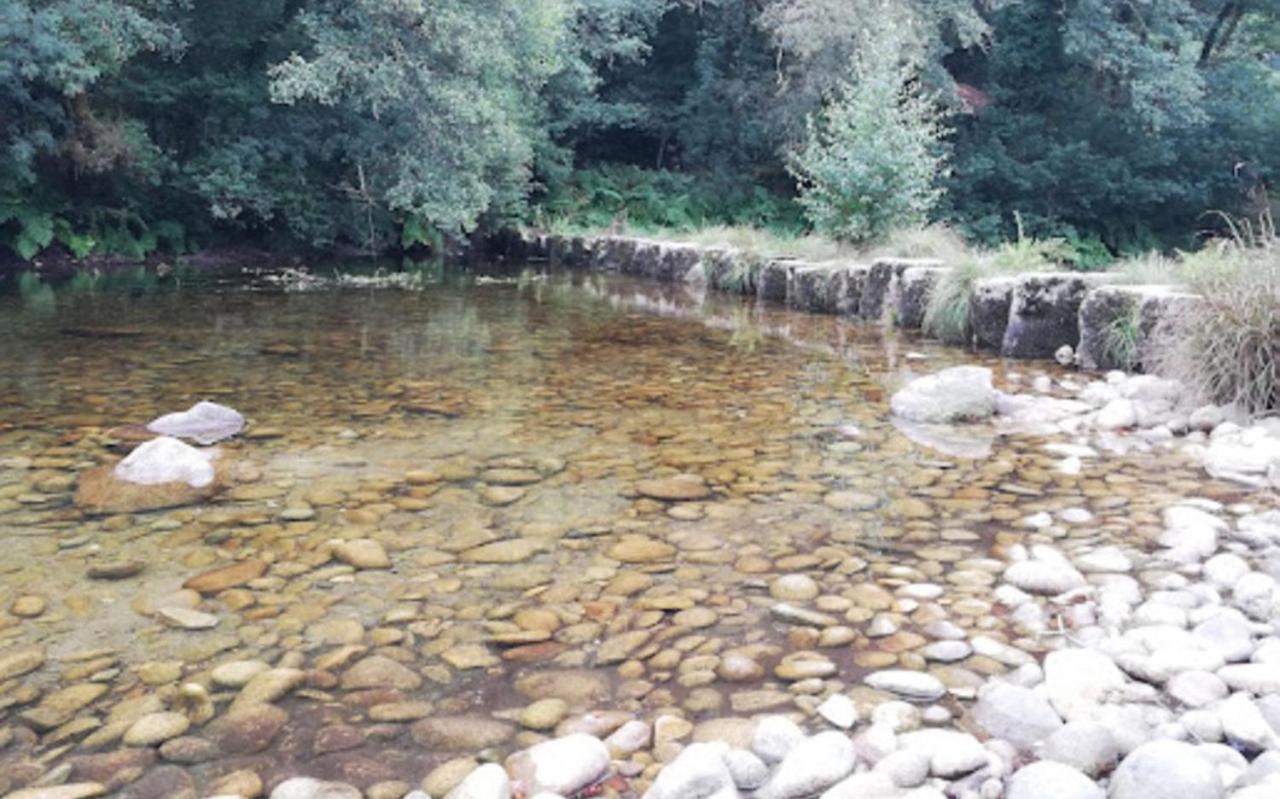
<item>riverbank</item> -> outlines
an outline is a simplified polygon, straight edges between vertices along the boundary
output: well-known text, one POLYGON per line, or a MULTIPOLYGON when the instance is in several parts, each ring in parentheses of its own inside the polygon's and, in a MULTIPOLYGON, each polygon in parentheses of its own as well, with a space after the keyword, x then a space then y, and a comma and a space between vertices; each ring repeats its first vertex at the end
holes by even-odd
MULTIPOLYGON (((544 260, 556 265, 599 269, 664 281, 701 282, 717 290, 756 297, 805 312, 842 315, 911 330, 922 329, 934 286, 957 265, 933 258, 880 257, 861 262, 844 259, 809 260, 709 244, 691 244, 625 236, 567 236, 531 232, 519 239, 504 239, 498 246, 510 258, 544 260)), ((1105 370, 1141 364, 1160 334, 1161 321, 1196 297, 1175 284, 1132 285, 1122 273, 1032 272, 977 279, 968 300, 965 326, 973 331, 972 345, 1011 358, 1060 358, 1089 370, 1105 370), (1122 355, 1113 344, 1115 329, 1132 318, 1130 347, 1138 354, 1131 364, 1121 364, 1122 355)))

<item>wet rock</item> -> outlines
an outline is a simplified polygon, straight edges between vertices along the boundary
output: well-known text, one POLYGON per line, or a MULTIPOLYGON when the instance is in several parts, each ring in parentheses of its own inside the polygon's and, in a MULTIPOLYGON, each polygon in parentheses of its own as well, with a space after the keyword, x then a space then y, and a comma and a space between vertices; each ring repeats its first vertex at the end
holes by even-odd
POLYGON ((459 556, 461 560, 479 563, 517 563, 527 560, 548 547, 544 542, 523 538, 505 540, 487 544, 464 551, 459 556))
POLYGON ((423 779, 421 783, 422 790, 430 796, 443 796, 447 794, 460 784, 464 779, 479 767, 478 761, 471 757, 462 757, 446 761, 433 768, 423 779))
POLYGON ((905 750, 918 749, 929 754, 931 775, 945 779, 953 779, 963 776, 987 765, 990 759, 989 753, 972 735, 945 729, 927 729, 903 734, 898 738, 901 746, 905 750))
POLYGON ((42 596, 27 594, 16 597, 10 606, 10 613, 16 617, 23 618, 36 618, 44 613, 48 604, 47 600, 42 596))
POLYGON ((123 741, 126 745, 143 747, 156 746, 170 739, 181 735, 189 729, 191 723, 185 715, 172 712, 151 713, 137 720, 124 734, 123 741))
POLYGON ((919 749, 904 749, 890 753, 874 764, 874 771, 888 778, 892 786, 899 788, 914 788, 920 786, 929 777, 930 765, 929 753, 919 749))
POLYGON ((1109 792, 1110 799, 1220 799, 1224 794, 1222 780, 1213 764, 1192 745, 1172 740, 1157 740, 1141 745, 1124 758, 1112 777, 1109 792))
POLYGON ((405 691, 416 691, 422 684, 422 678, 406 666, 383 655, 372 655, 359 661, 342 674, 340 684, 344 690, 358 690, 387 688, 405 691))
POLYGON ((312 742, 313 754, 320 755, 332 752, 340 752, 358 748, 366 743, 367 737, 362 729, 346 724, 330 724, 318 729, 312 742))
POLYGON ((432 703, 413 701, 403 701, 375 705, 370 707, 368 713, 370 720, 381 722, 399 722, 414 721, 429 716, 434 709, 432 703))
POLYGON ((1191 670, 1177 673, 1171 677, 1165 687, 1168 694, 1183 705, 1192 708, 1203 707, 1226 698, 1229 692, 1225 683, 1213 673, 1205 671, 1191 670))
POLYGON ((1252 663, 1227 665, 1217 670, 1216 674, 1230 689, 1246 691, 1259 696, 1280 693, 1280 662, 1252 663))
POLYGON ((391 561, 382 545, 373 539, 354 539, 343 541, 334 541, 331 545, 331 551, 338 560, 357 569, 386 569, 391 567, 391 561))
POLYGON ((490 763, 481 766, 471 773, 456 787, 446 795, 444 799, 510 799, 512 792, 511 782, 505 770, 499 765, 490 763))
POLYGON ((234 709, 211 722, 206 731, 221 753, 232 755, 253 754, 266 750, 285 726, 289 717, 286 711, 271 704, 256 704, 242 709, 234 709))
POLYGON ((1020 769, 1007 783, 1006 799, 1105 799, 1106 793, 1088 777, 1069 766, 1053 762, 1038 762, 1020 769))
POLYGON ((784 716, 766 716, 756 724, 751 744, 751 750, 767 763, 776 763, 784 759, 788 752, 806 738, 805 733, 796 723, 784 716))
POLYGON ((993 387, 991 370, 983 367, 964 366, 951 368, 913 381, 892 396, 890 405, 894 414, 909 421, 925 423, 944 423, 979 420, 991 417, 995 410, 995 392, 993 387))
POLYGON ((1069 721, 1086 718, 1102 699, 1111 693, 1123 689, 1126 682, 1125 677, 1110 657, 1096 651, 1084 649, 1068 649, 1051 652, 1045 659, 1044 666, 1045 679, 1044 690, 1049 702, 1063 719, 1069 721))
POLYGON ((993 682, 979 691, 979 699, 971 711, 974 722, 993 737, 1004 739, 1020 749, 1027 751, 1033 750, 1036 744, 1062 727, 1062 721, 1046 700, 1032 690, 1008 683, 993 682))
POLYGON ((222 489, 221 458, 216 450, 204 451, 198 450, 175 439, 166 437, 154 439, 140 446, 118 464, 96 467, 81 473, 74 497, 76 506, 91 514, 133 513, 196 503, 212 497, 222 489))
POLYGON ((246 683, 234 700, 228 712, 233 713, 256 705, 271 703, 291 692, 305 680, 305 673, 298 669, 284 668, 274 668, 257 674, 246 683))
POLYGON ((117 581, 132 578, 142 573, 146 568, 146 563, 139 560, 117 560, 92 564, 86 571, 86 576, 92 579, 108 581, 117 581))
POLYGON ((107 787, 99 783, 89 782, 76 783, 53 786, 36 787, 20 789, 6 794, 6 799, 89 799, 93 797, 104 796, 107 792, 107 787))
POLYGON ((114 788, 134 781, 152 767, 156 761, 156 752, 150 749, 128 748, 99 754, 79 755, 72 757, 67 763, 70 768, 69 778, 73 781, 100 783, 114 788))
POLYGON ((910 700, 928 702, 938 700, 946 694, 946 687, 939 679, 926 673, 903 670, 888 670, 870 673, 863 681, 870 687, 895 694, 910 700))
POLYGON ((769 768, 762 760, 752 753, 743 749, 730 749, 724 756, 724 761, 730 772, 737 788, 749 791, 759 789, 769 778, 769 768))
POLYGON ((675 548, 664 542, 640 536, 627 536, 607 550, 606 555, 611 558, 626 563, 645 563, 668 559, 674 555, 675 548))
POLYGON ((199 795, 191 776, 183 769, 177 766, 163 765, 154 769, 116 794, 117 799, 198 799, 199 795))
POLYGON ((247 559, 233 564, 208 571, 191 578, 183 583, 183 587, 204 594, 214 594, 243 585, 261 576, 267 571, 268 565, 265 561, 254 559, 247 559))
POLYGON ((46 653, 44 646, 33 645, 15 647, 0 651, 0 682, 25 675, 39 668, 45 663, 46 653))
POLYGON ((219 618, 215 615, 183 607, 173 606, 158 609, 156 616, 171 626, 189 630, 205 630, 215 628, 219 623, 219 618))
POLYGON ((823 496, 823 502, 829 507, 839 510, 851 511, 870 510, 880 506, 882 498, 868 493, 852 491, 832 491, 823 496))
POLYGON ((591 785, 605 776, 610 768, 611 761, 608 749, 598 738, 584 734, 576 734, 540 743, 509 758, 506 763, 507 770, 518 789, 531 796, 546 792, 570 796, 591 785))
POLYGON ((838 728, 846 730, 850 729, 857 723, 859 716, 857 709, 852 700, 841 694, 833 694, 824 701, 816 710, 819 716, 838 728))
POLYGON ((636 491, 642 496, 665 501, 693 501, 705 499, 711 495, 710 489, 703 478, 697 475, 683 474, 674 477, 645 480, 636 483, 636 491))
POLYGON ((1050 735, 1044 742, 1040 750, 1040 757, 1045 760, 1062 763, 1095 778, 1111 770, 1118 761, 1120 750, 1115 738, 1106 726, 1096 722, 1083 721, 1068 723, 1050 735))
POLYGON ((1247 694, 1238 693, 1233 695, 1216 708, 1224 736, 1229 744, 1243 752, 1253 754, 1280 744, 1280 734, 1273 730, 1261 712, 1247 694))
POLYGON ((780 679, 790 682, 817 678, 822 679, 836 674, 838 670, 837 665, 820 653, 807 651, 792 652, 784 657, 774 669, 774 674, 780 679))
POLYGON ((756 681, 764 677, 764 667, 754 659, 746 655, 732 652, 723 656, 716 668, 717 675, 723 680, 736 683, 756 681))
POLYGON ((564 719, 568 711, 568 704, 563 699, 555 698, 549 698, 534 702, 522 709, 517 720, 524 728, 536 730, 547 730, 552 729, 564 719))
POLYGON ((362 795, 359 790, 352 786, 341 783, 323 781, 307 777, 299 777, 284 781, 274 788, 270 795, 270 799, 362 799, 362 795))
POLYGON ((267 663, 260 661, 231 661, 214 667, 211 673, 211 678, 215 684, 222 687, 241 688, 257 675, 271 669, 267 663))
POLYGON ((226 406, 207 401, 200 401, 186 411, 168 414, 157 418, 146 425, 151 432, 167 436, 190 439, 204 445, 212 444, 239 434, 245 428, 245 419, 240 413, 226 406))
POLYGON ((218 745, 208 739, 192 736, 182 736, 165 741, 159 748, 159 755, 166 761, 182 764, 192 765, 208 762, 218 757, 220 751, 218 745))
POLYGON ((452 752, 474 752, 504 743, 515 734, 515 727, 508 723, 480 716, 443 716, 416 721, 410 728, 412 739, 421 746, 452 752))
POLYGON ((1252 626, 1244 614, 1233 608, 1225 608, 1194 627, 1192 634, 1210 648, 1219 653, 1226 662, 1248 661, 1254 650, 1252 626))
POLYGON ((1024 591, 1037 594, 1057 595, 1081 586, 1085 584, 1085 579, 1078 571, 1066 564, 1031 560, 1013 563, 1004 571, 1003 579, 1010 584, 1024 591))
POLYGON ((595 670, 578 669, 564 669, 532 672, 517 679, 515 683, 516 690, 525 697, 534 700, 549 698, 561 698, 572 708, 582 708, 596 705, 609 699, 613 695, 608 677, 595 670))
POLYGON ((810 576, 803 574, 789 574, 778 577, 770 585, 770 594, 773 598, 785 601, 808 601, 817 597, 820 591, 818 584, 810 576))
POLYGON ((212 795, 242 797, 252 799, 261 795, 264 787, 261 778, 253 770, 241 769, 222 776, 215 781, 208 789, 212 795))
POLYGON ((765 784, 754 796, 758 799, 798 799, 820 793, 849 775, 856 765, 856 755, 852 741, 842 732, 830 731, 819 733, 796 744, 786 755, 765 784))
POLYGON ((688 799, 692 797, 704 797, 718 799, 736 799, 738 792, 731 773, 724 759, 730 747, 720 742, 708 743, 695 743, 685 747, 673 761, 663 768, 649 789, 644 795, 644 799, 688 799))
POLYGON ((503 507, 513 504, 526 496, 527 489, 519 486, 485 485, 479 488, 477 493, 484 504, 496 507, 503 507))
POLYGON ((461 644, 450 648, 441 653, 441 659, 454 668, 461 671, 472 669, 487 668, 498 664, 500 660, 484 644, 461 644))
POLYGON ((21 717, 29 724, 39 730, 51 730, 71 720, 76 713, 102 696, 109 690, 109 686, 98 683, 80 683, 63 688, 46 695, 37 706, 22 713, 21 717))

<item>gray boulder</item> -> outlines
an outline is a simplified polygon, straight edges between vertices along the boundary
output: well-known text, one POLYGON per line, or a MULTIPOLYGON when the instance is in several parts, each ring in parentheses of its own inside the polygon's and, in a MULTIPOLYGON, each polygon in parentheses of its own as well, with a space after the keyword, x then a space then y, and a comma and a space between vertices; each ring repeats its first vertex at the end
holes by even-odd
POLYGON ((1120 749, 1109 728, 1100 723, 1089 721, 1068 723, 1050 735, 1040 748, 1041 759, 1064 764, 1095 778, 1112 769, 1120 757, 1120 749))
POLYGON ((1105 792, 1089 778, 1075 769, 1063 764, 1045 761, 1031 764, 1015 773, 1007 784, 1006 799, 1104 799, 1105 792))
POLYGON ((891 408, 895 415, 909 421, 925 423, 944 423, 987 419, 994 414, 996 394, 992 384, 992 371, 984 367, 964 366, 952 368, 914 380, 891 397, 891 408))
POLYGON ((1112 777, 1109 792, 1110 799, 1222 799, 1224 790, 1217 768, 1192 745, 1174 740, 1155 740, 1139 746, 1124 759, 1112 777))
POLYGON ((150 422, 146 428, 152 432, 162 435, 192 440, 200 444, 207 445, 238 435, 245 428, 245 419, 240 413, 229 407, 209 401, 200 401, 185 411, 163 415, 150 422))
POLYGON ((971 712, 973 721, 993 737, 1004 739, 1023 751, 1031 751, 1037 743, 1054 733, 1063 726, 1063 722, 1047 701, 1033 690, 1008 683, 994 682, 983 688, 971 712))

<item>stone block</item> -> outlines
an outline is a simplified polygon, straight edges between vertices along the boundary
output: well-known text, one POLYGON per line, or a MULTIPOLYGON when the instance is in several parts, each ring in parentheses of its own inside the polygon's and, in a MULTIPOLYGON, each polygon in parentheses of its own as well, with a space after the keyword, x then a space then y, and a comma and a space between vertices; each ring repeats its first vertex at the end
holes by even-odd
POLYGON ((1002 356, 1017 358, 1050 358, 1064 345, 1075 347, 1080 341, 1079 320, 1080 307, 1089 291, 1114 279, 1106 275, 1059 272, 1020 275, 1013 291, 1008 324, 1001 347, 1002 356))

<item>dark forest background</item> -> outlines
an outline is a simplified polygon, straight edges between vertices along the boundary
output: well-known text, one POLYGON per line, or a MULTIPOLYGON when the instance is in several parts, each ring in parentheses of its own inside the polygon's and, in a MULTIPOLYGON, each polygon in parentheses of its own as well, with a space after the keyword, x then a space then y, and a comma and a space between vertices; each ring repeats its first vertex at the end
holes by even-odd
POLYGON ((346 247, 377 251, 438 243, 442 237, 515 223, 677 229, 738 225, 864 241, 883 236, 891 226, 942 222, 987 245, 1019 235, 1055 237, 1102 257, 1150 249, 1192 248, 1216 210, 1240 217, 1261 214, 1280 163, 1280 4, 1271 0, 437 0, 0 0, 0 245, 27 260, 50 248, 79 258, 246 245, 275 249, 346 247))

